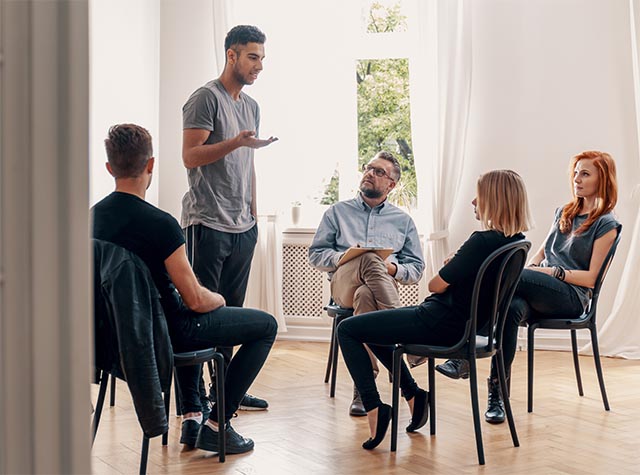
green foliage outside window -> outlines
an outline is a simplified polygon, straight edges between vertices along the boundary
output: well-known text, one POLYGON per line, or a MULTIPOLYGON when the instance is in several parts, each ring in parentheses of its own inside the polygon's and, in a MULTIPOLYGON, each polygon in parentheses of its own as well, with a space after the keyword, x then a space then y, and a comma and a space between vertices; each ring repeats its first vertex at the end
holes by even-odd
MULTIPOLYGON (((390 58, 392 59, 358 60, 356 64, 356 72, 358 115, 358 169, 378 152, 384 150, 394 153, 399 160, 402 171, 402 178, 388 199, 394 203, 409 208, 415 206, 417 188, 411 138, 409 82, 409 66, 407 58, 390 58)), ((371 33, 388 33, 406 30, 406 17, 402 16, 399 3, 387 7, 377 2, 372 2, 367 21, 367 31, 371 33)), ((339 176, 336 170, 327 185, 321 200, 321 204, 331 204, 338 201, 339 176)))

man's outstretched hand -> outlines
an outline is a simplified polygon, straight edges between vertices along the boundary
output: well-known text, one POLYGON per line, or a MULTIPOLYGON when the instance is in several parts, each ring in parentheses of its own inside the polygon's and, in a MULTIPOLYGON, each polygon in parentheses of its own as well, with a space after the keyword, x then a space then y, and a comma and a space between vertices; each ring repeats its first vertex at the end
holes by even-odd
POLYGON ((261 148, 266 146, 278 140, 277 137, 272 136, 267 139, 260 139, 255 137, 255 131, 245 130, 240 132, 236 138, 239 142, 241 146, 246 146, 255 149, 261 148))

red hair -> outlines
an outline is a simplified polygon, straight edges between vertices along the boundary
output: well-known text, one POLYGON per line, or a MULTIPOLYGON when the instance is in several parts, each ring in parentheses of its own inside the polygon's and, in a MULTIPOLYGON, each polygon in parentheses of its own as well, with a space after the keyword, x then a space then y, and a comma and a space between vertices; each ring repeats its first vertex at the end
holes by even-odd
POLYGON ((569 175, 573 196, 573 200, 565 205, 562 212, 559 223, 559 228, 562 233, 566 233, 571 232, 573 220, 578 214, 582 207, 584 199, 575 195, 575 190, 573 184, 575 169, 579 161, 584 160, 591 160, 598 173, 598 185, 597 196, 595 204, 595 209, 590 212, 588 217, 585 221, 575 232, 577 234, 584 232, 601 216, 613 210, 617 202, 618 191, 617 187, 616 168, 614 160, 608 153, 597 151, 586 151, 572 157, 569 168, 569 175))

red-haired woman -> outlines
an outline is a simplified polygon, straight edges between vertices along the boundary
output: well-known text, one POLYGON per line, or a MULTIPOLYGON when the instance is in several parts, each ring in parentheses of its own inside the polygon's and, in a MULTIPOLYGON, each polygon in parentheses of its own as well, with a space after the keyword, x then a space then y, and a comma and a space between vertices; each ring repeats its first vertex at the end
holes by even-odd
MULTIPOLYGON (((511 304, 503 335, 503 352, 508 379, 516 348, 519 323, 529 318, 532 314, 544 318, 553 318, 558 315, 578 317, 584 312, 589 303, 597 275, 608 252, 616 237, 619 224, 612 212, 617 202, 617 187, 615 162, 609 154, 597 151, 585 151, 572 158, 569 169, 573 198, 570 202, 556 210, 554 221, 545 242, 531 259, 523 272, 511 304)), ((486 421, 492 423, 502 423, 506 418, 497 382, 496 363, 492 361, 491 375, 488 381, 489 394, 486 421)), ((443 374, 456 378, 468 376, 468 363, 461 360, 450 360, 436 368, 443 374)))

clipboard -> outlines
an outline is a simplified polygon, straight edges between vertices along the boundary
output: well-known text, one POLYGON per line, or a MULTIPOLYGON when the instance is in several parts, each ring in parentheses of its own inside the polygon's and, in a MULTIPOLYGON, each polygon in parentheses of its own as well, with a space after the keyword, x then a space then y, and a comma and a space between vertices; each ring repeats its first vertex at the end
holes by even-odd
POLYGON ((338 262, 338 267, 349 261, 367 252, 375 252, 380 258, 384 260, 390 255, 394 252, 392 248, 374 247, 350 247, 342 256, 338 262))

